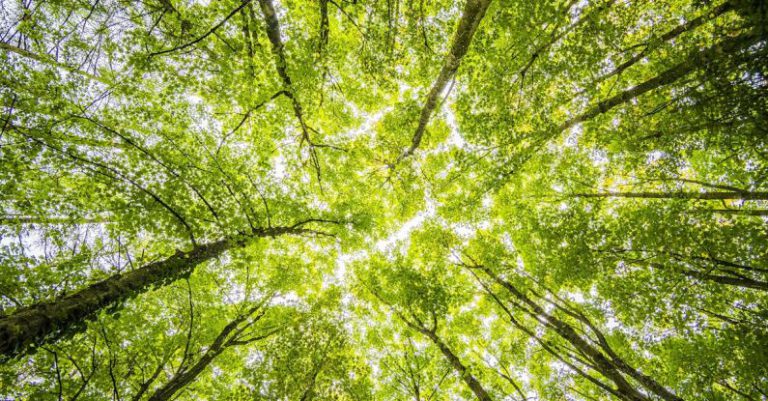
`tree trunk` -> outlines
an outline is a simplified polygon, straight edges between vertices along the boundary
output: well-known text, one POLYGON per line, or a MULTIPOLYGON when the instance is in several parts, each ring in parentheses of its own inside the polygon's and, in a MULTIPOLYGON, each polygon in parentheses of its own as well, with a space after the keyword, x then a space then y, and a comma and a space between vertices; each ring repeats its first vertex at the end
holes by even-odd
POLYGON ((400 156, 400 160, 411 155, 419 147, 427 125, 437 105, 438 99, 458 69, 463 58, 467 53, 472 39, 492 0, 467 0, 456 32, 453 38, 451 48, 445 59, 441 72, 431 88, 421 113, 416 131, 412 138, 412 145, 400 156))
POLYGON ((492 399, 480 383, 467 369, 456 355, 452 351, 433 331, 427 330, 419 330, 424 334, 437 346, 460 377, 476 396, 481 401, 492 401, 492 399))
POLYGON ((173 399, 174 395, 191 383, 209 366, 212 361, 229 347, 234 345, 248 343, 268 337, 275 332, 260 336, 245 342, 239 342, 235 341, 238 335, 246 328, 260 319, 263 315, 259 315, 249 321, 249 318, 262 307, 260 305, 250 309, 247 313, 240 315, 225 326, 201 358, 190 369, 182 369, 178 372, 166 383, 159 389, 154 392, 147 401, 164 401, 173 399), (239 326, 245 323, 244 327, 239 326))
POLYGON ((589 198, 633 198, 656 199, 683 199, 706 200, 768 200, 768 192, 748 192, 743 192, 615 192, 593 193, 581 193, 573 194, 574 197, 589 198))
POLYGON ((661 74, 601 102, 579 115, 568 120, 558 127, 555 133, 559 133, 568 129, 577 124, 605 113, 617 106, 640 96, 655 89, 668 85, 694 71, 710 64, 715 60, 747 48, 759 40, 760 36, 752 31, 736 37, 727 39, 704 50, 693 54, 680 63, 662 72, 661 74))
POLYGON ((683 401, 681 399, 649 377, 640 375, 636 370, 632 369, 628 372, 629 368, 624 362, 618 363, 610 359, 578 334, 572 326, 545 311, 542 307, 520 291, 508 281, 502 279, 487 267, 481 265, 480 269, 504 288, 517 299, 529 307, 532 313, 537 317, 544 320, 558 335, 567 341, 594 363, 596 369, 604 376, 613 382, 617 387, 617 391, 629 400, 648 401, 647 397, 640 392, 622 375, 621 370, 640 380, 640 384, 663 399, 669 401, 683 401))
POLYGON ((738 277, 724 276, 706 273, 693 270, 684 270, 683 274, 700 280, 716 282, 716 283, 746 288, 750 288, 768 292, 768 282, 756 280, 748 277, 738 277))
POLYGON ((638 53, 620 65, 610 72, 600 77, 593 81, 590 87, 594 87, 599 83, 607 79, 622 73, 627 69, 643 59, 650 53, 657 48, 663 43, 668 42, 673 40, 683 33, 688 32, 700 26, 733 9, 733 5, 728 1, 707 13, 678 26, 671 30, 660 36, 657 45, 652 42, 644 46, 643 50, 638 53))
POLYGON ((311 232, 294 226, 257 229, 243 241, 226 239, 197 246, 189 252, 179 252, 163 260, 151 263, 127 273, 113 276, 73 293, 52 301, 42 302, 19 308, 9 315, 0 317, 0 361, 28 352, 30 346, 51 343, 64 335, 73 333, 77 330, 83 328, 87 319, 94 316, 102 309, 148 291, 151 287, 163 287, 189 274, 200 264, 217 257, 233 247, 244 245, 244 241, 260 237, 311 232))
POLYGON ((280 25, 275 8, 271 0, 260 0, 259 2, 262 13, 265 20, 265 25, 267 36, 271 44, 273 53, 275 60, 276 69, 286 91, 286 96, 290 98, 293 106, 295 116, 299 121, 304 139, 311 143, 309 136, 308 127, 305 121, 302 107, 294 92, 292 81, 287 70, 287 61, 284 50, 284 43, 282 42, 280 25))

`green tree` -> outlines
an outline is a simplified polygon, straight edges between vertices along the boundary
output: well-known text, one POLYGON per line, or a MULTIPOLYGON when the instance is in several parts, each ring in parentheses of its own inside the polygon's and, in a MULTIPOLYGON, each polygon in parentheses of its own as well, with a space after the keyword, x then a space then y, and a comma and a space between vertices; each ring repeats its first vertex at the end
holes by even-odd
POLYGON ((761 0, 663 1, 575 0, 528 1, 492 0, 198 0, 3 0, 0 13, 0 398, 44 400, 513 400, 755 401, 768 399, 768 9, 761 0))

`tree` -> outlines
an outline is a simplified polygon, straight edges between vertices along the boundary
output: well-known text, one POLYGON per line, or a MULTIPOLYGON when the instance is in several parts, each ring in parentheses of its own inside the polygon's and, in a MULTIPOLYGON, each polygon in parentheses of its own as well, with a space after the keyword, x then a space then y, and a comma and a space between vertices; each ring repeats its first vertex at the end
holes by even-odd
POLYGON ((768 398, 768 134, 768 7, 758 0, 581 1, 399 0, 223 0, 217 1, 7 0, 0 19, 0 398, 46 400, 446 400, 762 400, 768 398))

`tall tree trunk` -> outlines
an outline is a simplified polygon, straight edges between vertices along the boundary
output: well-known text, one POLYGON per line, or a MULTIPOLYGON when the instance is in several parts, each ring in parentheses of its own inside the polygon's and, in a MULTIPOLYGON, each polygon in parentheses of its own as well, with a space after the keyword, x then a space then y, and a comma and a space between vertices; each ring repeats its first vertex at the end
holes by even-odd
POLYGON ((737 192, 614 192, 592 193, 576 193, 571 196, 585 198, 633 198, 656 199, 683 199, 706 200, 768 200, 768 192, 742 192, 737 192))
POLYGON ((702 15, 672 29, 659 37, 659 41, 655 43, 652 41, 644 46, 642 50, 607 74, 601 76, 592 82, 590 87, 594 87, 599 83, 607 79, 622 73, 627 69, 643 59, 649 54, 663 43, 668 42, 673 40, 683 33, 691 31, 700 26, 733 9, 733 4, 727 2, 702 15))
POLYGON ((294 114, 299 121, 302 131, 303 138, 310 144, 312 144, 309 134, 307 125, 304 118, 302 106, 295 94, 293 88, 293 84, 287 69, 287 60, 285 56, 284 47, 281 36, 281 30, 279 21, 277 17, 277 13, 271 0, 260 0, 259 2, 263 17, 264 17, 267 36, 270 42, 275 61, 276 70, 284 86, 286 96, 290 98, 294 110, 294 114))
POLYGON ((565 131, 577 124, 591 119, 607 112, 615 107, 656 89, 670 84, 694 71, 709 65, 714 61, 749 47, 760 39, 759 34, 752 32, 748 32, 735 37, 726 39, 702 51, 693 54, 683 61, 656 76, 599 103, 580 114, 566 121, 556 129, 555 134, 565 131))
POLYGON ((492 398, 488 394, 479 381, 472 375, 448 346, 438 337, 434 331, 428 330, 422 328, 420 331, 430 339, 434 343, 449 362, 459 376, 471 390, 480 401, 492 401, 492 398))
POLYGON ((310 160, 315 170, 318 182, 321 182, 321 167, 316 147, 328 147, 328 145, 318 144, 314 142, 310 134, 310 130, 318 132, 309 127, 306 121, 302 106, 294 90, 293 84, 287 69, 287 61, 284 50, 284 43, 282 42, 280 24, 272 0, 259 0, 260 7, 265 21, 265 26, 267 35, 272 47, 272 52, 275 59, 276 69, 284 87, 284 93, 291 101, 295 116, 299 122, 302 135, 301 143, 306 142, 309 146, 309 154, 310 160))
POLYGON ((318 56, 322 57, 329 40, 329 29, 328 6, 328 0, 319 0, 320 12, 320 28, 318 44, 317 49, 318 56))
POLYGON ((682 261, 692 267, 687 269, 677 269, 668 267, 662 263, 653 262, 646 259, 626 258, 633 264, 660 269, 671 269, 671 271, 680 272, 684 275, 703 281, 709 281, 732 286, 768 291, 768 281, 765 280, 767 269, 744 265, 712 257, 707 257, 692 255, 684 255, 680 253, 625 249, 620 249, 612 252, 618 253, 629 252, 637 252, 649 254, 661 253, 670 257, 674 260, 682 261), (701 261, 711 266, 702 266, 701 261))
POLYGON ((373 295, 383 303, 388 305, 398 318, 409 327, 430 339, 439 349, 454 370, 480 401, 492 401, 492 399, 488 394, 479 381, 471 374, 458 357, 440 338, 437 334, 437 316, 432 312, 432 327, 430 328, 413 314, 413 321, 405 316, 393 306, 389 304, 375 291, 371 291, 373 295))
POLYGON ((450 50, 445 57, 444 64, 438 77, 432 87, 423 106, 416 131, 412 138, 412 145, 399 157, 398 161, 413 154, 420 144, 427 125, 436 107, 440 96, 458 69, 469 48, 472 39, 492 0, 467 0, 456 32, 453 38, 450 50))
POLYGON ((107 307, 148 291, 153 287, 162 287, 190 274, 198 265, 221 255, 226 251, 236 246, 242 246, 249 240, 261 237, 307 233, 314 231, 300 228, 300 224, 289 227, 277 227, 254 230, 252 234, 243 240, 225 239, 197 246, 189 252, 179 252, 163 260, 151 263, 127 273, 113 276, 73 293, 52 301, 42 302, 19 308, 9 315, 0 317, 0 360, 5 360, 28 351, 30 346, 49 343, 84 326, 86 320, 107 307))
POLYGON ((548 313, 544 309, 509 282, 496 275, 492 270, 485 266, 477 266, 496 282, 503 287, 515 298, 528 307, 533 315, 542 320, 560 336, 572 345, 580 352, 591 360, 597 370, 616 385, 618 391, 630 400, 645 401, 649 398, 641 393, 622 375, 622 371, 635 378, 645 388, 667 401, 681 401, 683 400, 649 377, 643 375, 618 358, 613 352, 609 352, 609 356, 616 356, 616 360, 605 355, 579 334, 572 326, 560 319, 548 313))

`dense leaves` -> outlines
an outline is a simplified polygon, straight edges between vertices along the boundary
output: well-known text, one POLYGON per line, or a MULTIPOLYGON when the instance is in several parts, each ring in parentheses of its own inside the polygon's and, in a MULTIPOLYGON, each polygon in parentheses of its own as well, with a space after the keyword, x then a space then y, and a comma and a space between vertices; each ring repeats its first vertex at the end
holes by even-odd
POLYGON ((2 0, 0 10, 0 398, 27 400, 541 400, 768 400, 768 8, 763 1, 507 0, 222 0, 218 1, 166 0, 2 0))

